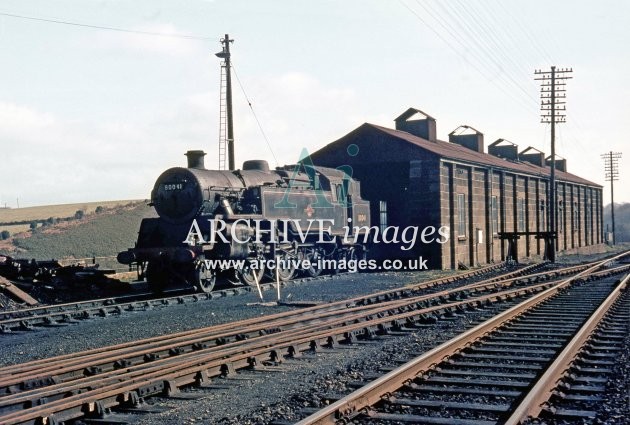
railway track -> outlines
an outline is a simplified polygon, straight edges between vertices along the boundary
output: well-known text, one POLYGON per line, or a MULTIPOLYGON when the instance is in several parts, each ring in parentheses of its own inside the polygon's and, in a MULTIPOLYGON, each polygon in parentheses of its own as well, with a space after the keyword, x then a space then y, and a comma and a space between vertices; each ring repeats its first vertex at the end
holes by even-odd
MULTIPOLYGON (((7 333, 17 331, 32 330, 37 327, 61 326, 96 317, 104 317, 171 305, 211 300, 252 291, 252 287, 245 286, 214 291, 210 293, 191 293, 185 290, 173 290, 165 297, 158 297, 153 293, 146 293, 45 306, 5 311, 0 313, 0 333, 7 333)), ((524 267, 514 268, 502 263, 456 275, 408 286, 409 290, 445 285, 456 285, 462 282, 496 279, 517 278, 526 274, 530 274, 545 267, 545 263, 538 263, 524 267)), ((266 283, 261 285, 264 290, 275 288, 275 283, 266 283)), ((575 270, 579 270, 585 266, 576 266, 575 270)), ((287 284, 281 281, 281 285, 287 284)))
MULTIPOLYGON (((555 270, 545 275, 539 273, 519 278, 490 278, 483 281, 429 294, 422 293, 420 285, 269 316, 262 323, 260 318, 221 325, 63 356, 0 368, 0 423, 55 423, 89 415, 102 415, 111 407, 138 405, 144 397, 162 394, 176 394, 181 387, 189 385, 206 385, 212 377, 229 374, 238 369, 276 364, 288 357, 298 357, 302 352, 353 343, 359 340, 412 328, 418 323, 430 323, 438 318, 500 303, 512 304, 558 285, 561 271, 555 270)), ((619 273, 617 267, 603 273, 619 273)), ((426 282, 424 288, 429 288, 438 284, 426 282)))
POLYGON ((513 415, 515 420, 527 417, 539 417, 547 421, 552 420, 556 423, 576 422, 584 424, 600 419, 604 420, 608 418, 597 418, 600 405, 604 400, 607 382, 613 375, 613 369, 623 348, 623 344, 630 330, 630 292, 628 288, 628 276, 625 281, 626 289, 614 300, 611 296, 609 304, 601 306, 582 328, 563 352, 531 391, 527 398, 521 404, 521 410, 513 415))
POLYGON ((624 338, 628 328, 628 283, 630 276, 626 266, 615 268, 613 276, 597 271, 600 266, 595 265, 576 276, 561 282, 380 377, 300 421, 298 425, 324 424, 401 423, 465 425, 518 424, 530 417, 544 416, 579 424, 595 415, 594 406, 605 390, 604 386, 618 348, 614 345, 624 338))

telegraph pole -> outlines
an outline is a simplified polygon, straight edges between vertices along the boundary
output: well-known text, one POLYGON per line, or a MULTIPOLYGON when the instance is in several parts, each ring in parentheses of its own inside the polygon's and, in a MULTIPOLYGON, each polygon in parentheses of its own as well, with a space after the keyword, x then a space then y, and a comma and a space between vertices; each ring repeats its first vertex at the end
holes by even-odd
POLYGON ((547 123, 551 124, 551 151, 550 174, 549 207, 550 218, 548 222, 549 231, 551 235, 549 247, 549 260, 555 264, 557 231, 556 214, 556 210, 557 198, 555 176, 555 124, 566 122, 565 106, 566 92, 566 85, 565 80, 572 78, 566 74, 573 72, 572 69, 558 69, 554 66, 551 66, 551 71, 546 71, 536 70, 534 74, 540 76, 534 80, 541 80, 541 123, 547 123))
POLYGON ((221 79, 221 92, 220 107, 221 111, 220 124, 219 157, 220 169, 223 169, 225 164, 225 148, 223 144, 227 142, 227 148, 228 170, 235 170, 234 140, 233 127, 232 98, 231 69, 231 62, 230 45, 234 40, 230 39, 227 33, 224 38, 220 40, 223 46, 222 52, 214 54, 225 61, 221 64, 222 77, 225 76, 225 80, 221 79), (227 138, 222 134, 224 124, 227 128, 227 138), (225 117, 227 120, 226 124, 223 122, 225 117))
POLYGON ((610 181, 611 185, 611 209, 612 231, 612 245, 615 245, 615 227, 614 204, 614 181, 618 181, 619 177, 618 164, 619 159, 622 155, 622 153, 609 151, 611 152, 601 155, 605 162, 605 177, 606 181, 610 181))

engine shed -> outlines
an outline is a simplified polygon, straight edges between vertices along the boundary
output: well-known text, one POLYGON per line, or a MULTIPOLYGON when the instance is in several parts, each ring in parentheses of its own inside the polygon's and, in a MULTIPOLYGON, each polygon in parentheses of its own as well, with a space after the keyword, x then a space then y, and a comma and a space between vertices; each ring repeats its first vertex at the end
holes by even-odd
MULTIPOLYGON (((549 231, 550 157, 531 146, 520 151, 518 145, 500 138, 484 150, 484 134, 470 126, 462 126, 450 133, 448 142, 436 138, 436 119, 418 109, 410 108, 395 119, 395 129, 366 123, 312 154, 311 159, 314 164, 333 168, 341 167, 361 182, 361 196, 370 201, 371 224, 382 230, 389 226, 426 228, 448 226, 450 236, 445 243, 416 241, 412 249, 405 251, 394 244, 377 244, 370 254, 376 258, 398 258, 423 256, 431 267, 445 269, 503 261, 509 256, 507 234, 518 235, 515 258, 533 257, 538 258, 544 256, 545 242, 540 236, 549 231)), ((566 160, 556 158, 557 205, 556 210, 557 230, 556 249, 558 253, 591 252, 601 248, 603 241, 603 219, 602 186, 567 172, 566 160)))

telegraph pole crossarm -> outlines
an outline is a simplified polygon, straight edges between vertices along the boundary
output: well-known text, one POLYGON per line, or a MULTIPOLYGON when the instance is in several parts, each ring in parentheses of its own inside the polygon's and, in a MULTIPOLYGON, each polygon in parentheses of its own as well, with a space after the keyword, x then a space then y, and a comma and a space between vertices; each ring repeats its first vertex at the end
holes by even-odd
POLYGON ((610 181, 611 185, 611 210, 612 232, 612 237, 611 242, 614 246, 616 242, 615 231, 614 199, 614 181, 619 181, 619 175, 618 162, 622 155, 622 153, 618 152, 613 152, 611 151, 601 155, 605 162, 605 180, 610 181))
POLYGON ((546 71, 536 70, 534 74, 538 76, 535 80, 541 80, 541 123, 547 123, 551 124, 551 150, 550 173, 549 206, 549 210, 550 218, 548 222, 549 231, 552 236, 549 245, 548 259, 553 263, 555 262, 557 233, 556 212, 557 199, 555 175, 555 124, 566 122, 566 108, 564 99, 566 98, 566 84, 565 80, 573 78, 567 74, 572 72, 571 68, 558 69, 554 66, 551 66, 551 71, 546 71))

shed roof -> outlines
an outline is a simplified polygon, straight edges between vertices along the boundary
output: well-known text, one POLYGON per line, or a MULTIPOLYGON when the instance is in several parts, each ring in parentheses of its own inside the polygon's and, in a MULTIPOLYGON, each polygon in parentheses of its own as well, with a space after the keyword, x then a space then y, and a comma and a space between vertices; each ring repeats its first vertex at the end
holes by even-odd
MULTIPOLYGON (((477 152, 457 144, 438 140, 434 141, 430 141, 403 131, 391 129, 373 124, 366 123, 361 126, 364 130, 368 130, 384 133, 394 138, 411 144, 444 158, 487 166, 516 171, 522 173, 536 176, 549 178, 550 174, 550 168, 537 166, 528 162, 518 161, 512 161, 501 158, 485 153, 477 152)), ((562 181, 571 182, 584 185, 603 187, 601 185, 587 180, 573 174, 556 170, 556 178, 562 181)), ((332 145, 344 139, 344 138, 330 144, 332 145)))

